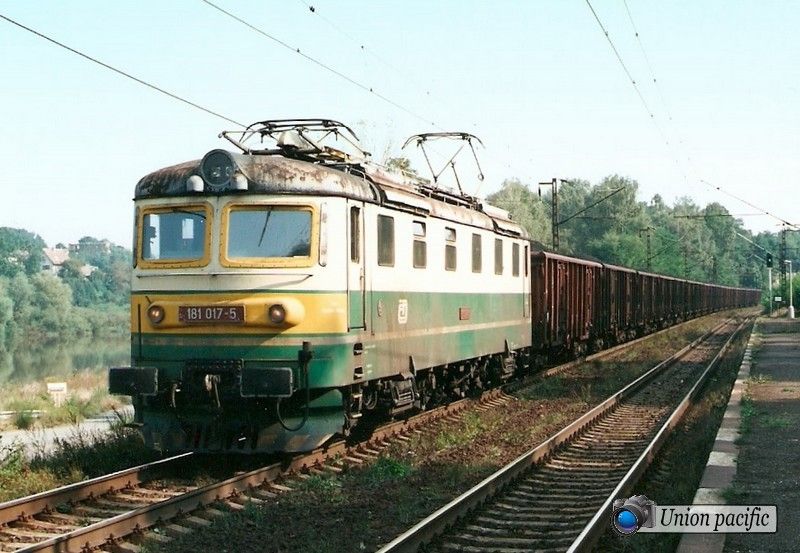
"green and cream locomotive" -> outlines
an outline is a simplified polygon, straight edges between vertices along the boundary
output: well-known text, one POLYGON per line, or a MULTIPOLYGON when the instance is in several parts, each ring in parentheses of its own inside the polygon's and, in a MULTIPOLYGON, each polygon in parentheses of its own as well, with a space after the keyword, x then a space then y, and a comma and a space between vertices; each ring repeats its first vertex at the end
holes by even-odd
POLYGON ((371 410, 394 415, 465 394, 509 377, 530 348, 531 334, 529 247, 525 231, 504 212, 472 198, 369 162, 349 128, 328 119, 259 122, 238 133, 223 133, 241 152, 211 151, 201 159, 162 169, 143 178, 135 188, 135 243, 131 306, 132 366, 109 369, 110 391, 132 396, 136 421, 150 446, 170 451, 189 450, 259 452, 311 450, 337 434, 344 434, 371 410), (273 146, 254 148, 248 144, 259 141, 273 146), (356 153, 345 153, 340 142, 356 153))

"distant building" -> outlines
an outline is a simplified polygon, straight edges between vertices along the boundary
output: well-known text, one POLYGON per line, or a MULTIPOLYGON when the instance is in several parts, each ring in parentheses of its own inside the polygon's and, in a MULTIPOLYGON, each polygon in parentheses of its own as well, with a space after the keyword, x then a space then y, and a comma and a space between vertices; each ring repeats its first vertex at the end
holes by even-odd
POLYGON ((69 252, 73 253, 80 252, 86 254, 110 253, 113 243, 105 238, 101 240, 97 240, 91 241, 87 240, 82 242, 69 244, 69 252))
MULTIPOLYGON (((41 269, 43 271, 49 272, 57 276, 59 276, 61 270, 64 265, 70 258, 70 250, 62 247, 54 248, 43 248, 44 256, 41 269)), ((79 268, 80 273, 84 278, 88 278, 98 267, 89 264, 85 264, 79 268)))
POLYGON ((42 262, 41 270, 50 272, 56 275, 58 275, 65 262, 69 259, 69 250, 61 248, 43 248, 44 258, 42 262))

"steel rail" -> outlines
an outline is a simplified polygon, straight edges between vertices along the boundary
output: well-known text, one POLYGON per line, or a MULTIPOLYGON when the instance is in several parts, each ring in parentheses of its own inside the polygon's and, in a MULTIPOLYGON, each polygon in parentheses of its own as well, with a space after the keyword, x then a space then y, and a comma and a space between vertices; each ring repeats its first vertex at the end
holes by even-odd
POLYGON ((635 380, 556 433, 543 443, 523 454, 507 465, 448 503, 381 548, 377 553, 401 553, 417 551, 420 546, 431 541, 460 519, 503 489, 507 485, 515 480, 531 467, 545 460, 564 444, 572 440, 628 397, 638 390, 688 352, 695 348, 733 320, 731 319, 721 323, 652 368, 635 380))
POLYGON ((0 527, 11 522, 29 517, 46 510, 55 510, 57 506, 72 501, 80 500, 101 495, 145 482, 150 479, 148 475, 166 468, 170 465, 183 460, 192 455, 190 452, 130 468, 87 480, 67 485, 47 491, 5 502, 0 504, 0 527))
POLYGON ((711 373, 721 361, 733 341, 744 327, 753 322, 749 319, 740 324, 727 340, 680 403, 675 409, 653 439, 609 496, 591 520, 582 531, 570 547, 567 553, 578 553, 591 550, 604 529, 608 528, 613 500, 625 496, 639 480, 646 470, 652 463, 659 451, 692 403, 700 394, 711 373))

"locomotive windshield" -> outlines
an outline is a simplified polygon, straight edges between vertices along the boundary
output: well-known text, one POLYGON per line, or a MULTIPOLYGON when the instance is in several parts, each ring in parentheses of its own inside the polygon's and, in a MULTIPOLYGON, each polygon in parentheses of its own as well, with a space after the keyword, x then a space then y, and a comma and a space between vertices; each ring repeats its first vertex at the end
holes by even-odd
POLYGON ((142 259, 146 261, 190 261, 199 260, 204 257, 206 242, 206 212, 202 209, 189 208, 147 213, 143 216, 142 233, 142 259))
POLYGON ((232 209, 229 213, 227 239, 227 258, 234 260, 270 258, 297 258, 310 257, 311 251, 312 211, 303 208, 276 206, 251 206, 232 209))

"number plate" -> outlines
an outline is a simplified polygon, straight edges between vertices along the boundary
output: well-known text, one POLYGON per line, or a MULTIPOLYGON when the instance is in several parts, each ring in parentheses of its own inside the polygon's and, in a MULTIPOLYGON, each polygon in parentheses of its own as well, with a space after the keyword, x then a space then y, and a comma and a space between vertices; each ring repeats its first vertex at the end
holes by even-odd
POLYGON ((240 305, 234 305, 232 306, 179 306, 178 314, 180 322, 186 324, 200 324, 213 323, 236 324, 244 323, 244 306, 240 305))

